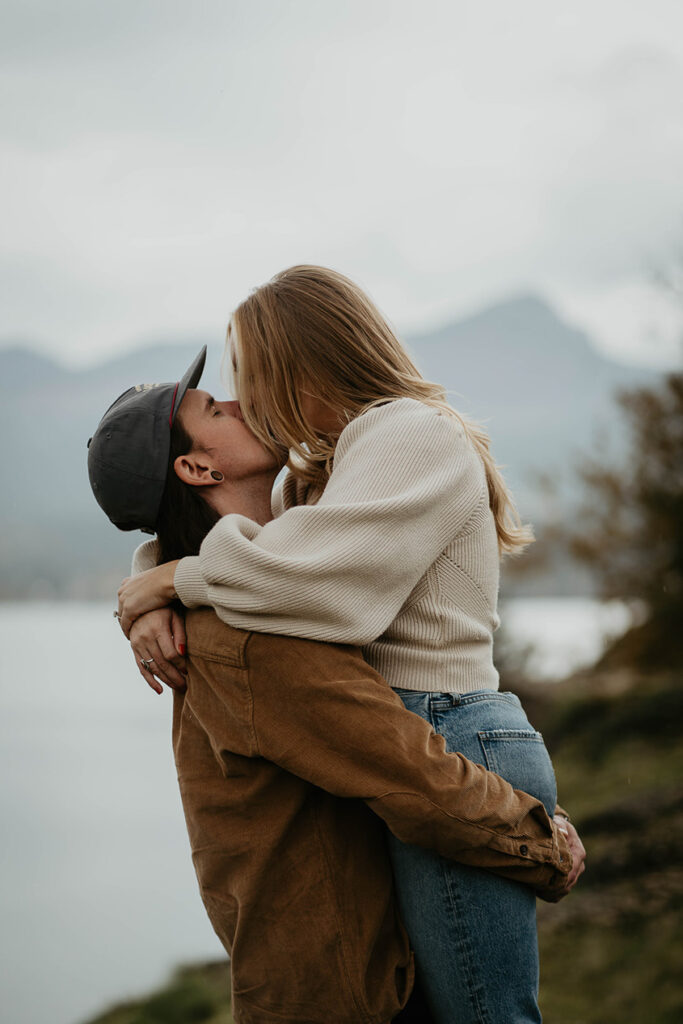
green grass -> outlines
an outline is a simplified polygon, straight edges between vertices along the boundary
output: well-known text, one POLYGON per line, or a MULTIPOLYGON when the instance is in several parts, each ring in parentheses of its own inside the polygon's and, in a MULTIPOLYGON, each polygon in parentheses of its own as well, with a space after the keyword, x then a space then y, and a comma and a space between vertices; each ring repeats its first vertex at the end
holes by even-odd
POLYGON ((119 1004, 92 1020, 88 1024, 235 1024, 230 1009, 230 988, 229 965, 227 960, 219 962, 178 968, 165 988, 142 999, 119 1004))
MULTIPOLYGON (((577 903, 582 903, 585 914, 558 926, 541 928, 541 982, 540 1001, 546 1024, 604 1024, 622 1022, 633 1024, 678 1024, 683 1020, 683 994, 680 976, 683 938, 679 903, 652 916, 631 909, 628 913, 609 905, 610 901, 597 901, 590 907, 590 899, 577 895, 577 903)), ((629 893, 624 891, 624 904, 629 907, 629 893)))
POLYGON ((587 849, 587 869, 575 891, 558 906, 539 904, 541 963, 541 1004, 546 1024, 673 1024, 683 1021, 683 747, 683 692, 677 676, 632 679, 627 692, 593 694, 590 679, 574 693, 565 686, 550 704, 534 708, 553 756, 561 802, 570 811, 587 849))
POLYGON ((553 752, 560 802, 570 805, 571 816, 579 821, 605 810, 622 801, 651 797, 660 790, 676 787, 683 778, 683 742, 654 743, 650 740, 628 737, 617 743, 597 762, 588 760, 580 738, 571 738, 553 752))

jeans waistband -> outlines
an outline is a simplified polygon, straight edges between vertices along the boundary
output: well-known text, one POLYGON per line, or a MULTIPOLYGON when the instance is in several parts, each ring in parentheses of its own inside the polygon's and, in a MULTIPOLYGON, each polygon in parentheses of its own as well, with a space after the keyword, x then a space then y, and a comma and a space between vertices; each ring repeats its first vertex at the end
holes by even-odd
POLYGON ((444 692, 421 691, 398 688, 393 690, 403 699, 410 697, 427 701, 429 706, 436 709, 443 709, 453 707, 461 707, 481 701, 501 701, 521 707, 521 703, 516 694, 507 691, 487 690, 481 690, 463 694, 444 692))

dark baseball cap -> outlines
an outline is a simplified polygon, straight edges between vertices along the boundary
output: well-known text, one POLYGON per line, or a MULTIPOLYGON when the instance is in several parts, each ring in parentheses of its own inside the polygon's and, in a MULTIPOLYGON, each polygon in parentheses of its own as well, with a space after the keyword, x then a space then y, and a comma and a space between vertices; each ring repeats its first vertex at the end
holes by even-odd
POLYGON ((207 349, 205 345, 178 383, 135 385, 120 395, 103 416, 95 432, 88 442, 88 475, 95 498, 113 524, 122 530, 141 530, 148 533, 154 533, 167 476, 171 428, 188 389, 196 388, 203 372, 207 349))

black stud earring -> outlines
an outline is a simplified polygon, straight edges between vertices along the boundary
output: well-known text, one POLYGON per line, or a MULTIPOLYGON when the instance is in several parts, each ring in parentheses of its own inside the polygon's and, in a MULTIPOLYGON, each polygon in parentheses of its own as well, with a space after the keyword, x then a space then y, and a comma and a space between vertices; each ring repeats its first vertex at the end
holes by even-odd
POLYGON ((218 471, 211 471, 211 477, 215 480, 221 482, 224 478, 223 474, 218 471))

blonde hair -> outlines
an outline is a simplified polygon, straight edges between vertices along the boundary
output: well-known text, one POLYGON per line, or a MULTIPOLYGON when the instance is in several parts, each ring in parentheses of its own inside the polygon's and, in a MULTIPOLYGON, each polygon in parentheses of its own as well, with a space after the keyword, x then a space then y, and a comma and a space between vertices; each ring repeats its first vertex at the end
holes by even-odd
POLYGON ((308 393, 324 401, 350 421, 376 404, 405 397, 415 398, 458 420, 485 467, 490 507, 494 516, 501 553, 518 553, 534 539, 530 527, 522 525, 505 481, 491 454, 488 434, 478 425, 468 420, 447 404, 445 389, 422 377, 386 320, 361 288, 338 272, 318 266, 300 265, 284 270, 251 294, 234 310, 228 330, 234 344, 239 369, 235 388, 246 424, 269 450, 281 452, 283 444, 290 450, 290 468, 297 476, 322 492, 331 471, 336 440, 320 437, 303 415, 298 396, 308 393))

